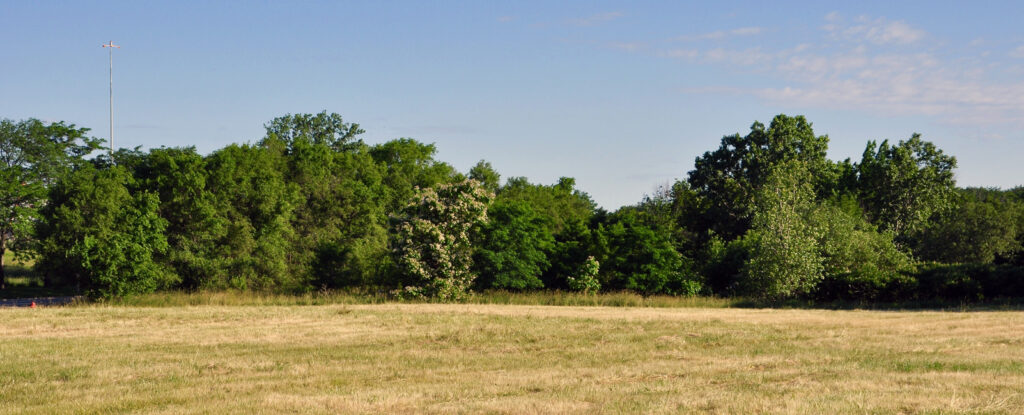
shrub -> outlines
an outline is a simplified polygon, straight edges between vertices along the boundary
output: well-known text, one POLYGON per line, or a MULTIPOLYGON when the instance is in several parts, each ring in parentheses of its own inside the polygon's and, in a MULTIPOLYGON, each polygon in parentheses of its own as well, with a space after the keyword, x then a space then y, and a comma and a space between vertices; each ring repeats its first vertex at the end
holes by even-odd
POLYGON ((404 280, 403 288, 395 292, 397 296, 412 298, 427 297, 445 301, 459 300, 465 296, 475 277, 471 270, 472 263, 471 234, 474 229, 487 221, 487 208, 493 196, 474 180, 463 180, 462 182, 438 185, 434 188, 418 190, 415 199, 404 208, 403 216, 396 220, 394 247, 395 261, 404 280))
POLYGON ((588 294, 595 294, 600 290, 601 286, 597 278, 599 271, 599 262, 591 255, 580 268, 575 277, 571 276, 567 278, 569 288, 574 291, 579 291, 588 294))

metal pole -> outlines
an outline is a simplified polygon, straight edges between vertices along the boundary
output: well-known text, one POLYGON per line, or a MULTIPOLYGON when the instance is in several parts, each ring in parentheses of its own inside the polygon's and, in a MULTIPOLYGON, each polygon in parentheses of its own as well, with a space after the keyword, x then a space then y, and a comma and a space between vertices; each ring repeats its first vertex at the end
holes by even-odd
MULTIPOLYGON (((112 100, 112 52, 113 46, 109 48, 109 137, 110 141, 109 146, 109 153, 111 158, 111 162, 114 162, 112 151, 114 146, 113 135, 113 117, 112 113, 113 109, 112 100)), ((112 40, 109 44, 113 45, 112 40)))
POLYGON ((113 48, 120 48, 120 46, 114 44, 111 40, 108 44, 103 44, 102 47, 109 48, 109 102, 109 153, 112 164, 117 164, 114 162, 113 153, 114 144, 113 137, 113 106, 112 99, 113 101, 112 88, 112 54, 113 48))

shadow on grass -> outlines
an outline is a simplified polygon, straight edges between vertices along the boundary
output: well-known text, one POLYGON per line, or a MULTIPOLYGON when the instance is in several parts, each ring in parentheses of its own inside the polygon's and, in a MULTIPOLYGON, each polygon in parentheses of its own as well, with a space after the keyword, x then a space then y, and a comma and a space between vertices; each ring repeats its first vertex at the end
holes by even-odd
POLYGON ((840 300, 828 301, 797 300, 769 301, 746 299, 738 299, 732 306, 738 308, 792 309, 843 310, 903 311, 1019 311, 1024 310, 1024 298, 1008 297, 1002 297, 993 299, 974 301, 960 301, 940 299, 913 300, 881 302, 840 300))
MULTIPOLYGON (((831 301, 831 302, 796 300, 773 302, 757 301, 745 298, 697 297, 682 297, 661 295, 645 296, 629 292, 617 292, 594 294, 558 291, 515 292, 491 290, 474 293, 459 303, 470 304, 489 304, 539 306, 574 306, 664 308, 743 308, 766 309, 853 310, 899 311, 1001 311, 1024 310, 1024 298, 995 299, 990 301, 969 303, 934 300, 929 301, 878 302, 831 301)), ((422 303, 430 300, 399 300, 379 290, 361 289, 346 290, 328 290, 297 294, 245 291, 169 291, 96 301, 91 304, 148 307, 170 307, 207 305, 220 306, 297 306, 347 304, 422 303)))
POLYGON ((4 266, 6 281, 6 288, 0 291, 0 299, 32 298, 33 297, 48 297, 69 296, 77 294, 75 289, 68 287, 45 287, 43 283, 43 279, 32 271, 30 267, 19 264, 10 264, 4 266))

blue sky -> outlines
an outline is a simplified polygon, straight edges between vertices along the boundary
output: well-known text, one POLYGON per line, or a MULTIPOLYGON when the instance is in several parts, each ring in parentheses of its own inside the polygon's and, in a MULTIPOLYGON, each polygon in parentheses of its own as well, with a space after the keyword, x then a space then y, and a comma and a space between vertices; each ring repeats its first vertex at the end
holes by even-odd
POLYGON ((115 141, 121 147, 195 146, 204 154, 231 143, 259 140, 264 122, 287 113, 336 112, 367 129, 363 139, 371 144, 405 136, 438 144, 439 158, 464 171, 481 158, 490 161, 504 177, 521 176, 546 184, 569 175, 603 207, 611 209, 635 203, 657 186, 685 176, 697 156, 716 147, 722 135, 747 132, 753 120, 767 122, 778 113, 806 115, 819 133, 830 136, 830 158, 858 160, 867 140, 906 139, 916 131, 959 159, 959 185, 1010 187, 1024 184, 1024 33, 1018 24, 1024 8, 1019 2, 738 2, 732 3, 569 1, 514 2, 480 1, 448 2, 0 2, 0 118, 62 120, 93 129, 94 136, 107 137, 107 51, 99 46, 110 39, 124 48, 114 51, 115 141))

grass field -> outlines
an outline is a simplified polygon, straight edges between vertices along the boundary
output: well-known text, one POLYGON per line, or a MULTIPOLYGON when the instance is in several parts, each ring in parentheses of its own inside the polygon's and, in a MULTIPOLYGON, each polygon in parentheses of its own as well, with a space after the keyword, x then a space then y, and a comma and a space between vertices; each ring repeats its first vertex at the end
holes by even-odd
POLYGON ((1016 311, 980 312, 913 312, 683 308, 565 307, 505 305, 372 304, 305 306, 200 306, 166 307, 91 306, 32 309, 0 309, 0 413, 418 413, 422 412, 567 413, 676 412, 760 413, 1024 413, 1024 313, 1016 311))

